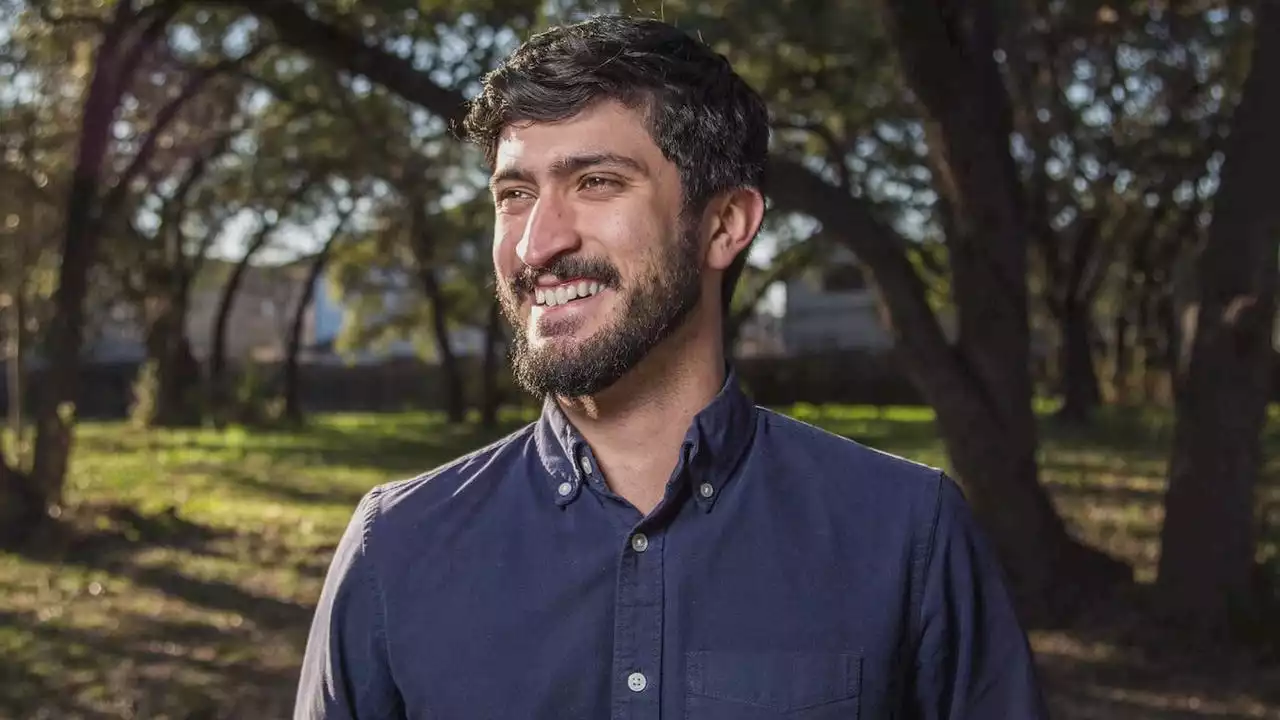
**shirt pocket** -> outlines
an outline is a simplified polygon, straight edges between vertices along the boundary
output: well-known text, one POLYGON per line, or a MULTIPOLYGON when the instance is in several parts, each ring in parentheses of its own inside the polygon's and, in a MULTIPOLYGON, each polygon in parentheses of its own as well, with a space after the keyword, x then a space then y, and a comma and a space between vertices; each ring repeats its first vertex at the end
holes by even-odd
POLYGON ((859 716, 859 697, 861 682, 861 656, 854 654, 834 653, 697 651, 686 654, 686 720, 771 720, 781 718, 792 720, 856 720, 859 716))

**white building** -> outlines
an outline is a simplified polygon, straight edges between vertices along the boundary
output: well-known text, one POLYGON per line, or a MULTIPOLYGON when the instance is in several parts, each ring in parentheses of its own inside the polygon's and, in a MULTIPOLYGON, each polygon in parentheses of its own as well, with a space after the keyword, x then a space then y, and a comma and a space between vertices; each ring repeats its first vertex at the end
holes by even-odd
POLYGON ((786 284, 785 312, 781 321, 783 342, 787 353, 793 355, 836 350, 887 351, 892 345, 892 337, 881 320, 875 298, 853 256, 845 248, 837 248, 828 262, 807 269, 786 284))

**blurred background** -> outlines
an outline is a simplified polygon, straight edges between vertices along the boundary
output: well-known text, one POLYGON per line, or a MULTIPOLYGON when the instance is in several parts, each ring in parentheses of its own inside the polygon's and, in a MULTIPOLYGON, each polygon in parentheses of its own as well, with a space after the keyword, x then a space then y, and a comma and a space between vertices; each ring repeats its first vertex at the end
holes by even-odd
POLYGON ((1001 557, 1028 625, 1056 718, 1280 718, 1280 475, 1275 300, 1280 218, 1280 12, 1274 3, 1206 0, 726 0, 600 3, 559 0, 0 0, 0 406, 7 408, 0 478, 0 718, 288 718, 307 627, 332 550, 359 497, 374 485, 420 473, 532 420, 537 406, 512 386, 490 277, 491 207, 482 159, 452 132, 485 71, 536 30, 605 10, 662 17, 713 44, 767 97, 774 122, 767 226, 754 247, 727 331, 740 373, 756 401, 876 447, 943 467, 960 480, 1001 557))

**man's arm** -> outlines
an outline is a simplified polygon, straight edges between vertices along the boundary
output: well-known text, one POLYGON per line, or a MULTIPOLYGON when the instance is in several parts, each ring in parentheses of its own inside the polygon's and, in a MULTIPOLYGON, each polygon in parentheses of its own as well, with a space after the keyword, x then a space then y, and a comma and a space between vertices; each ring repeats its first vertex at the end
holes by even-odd
POLYGON ((925 566, 918 629, 919 640, 909 717, 924 720, 974 720, 994 718, 1005 720, 1043 720, 1047 715, 1028 641, 1015 613, 999 563, 957 485, 949 478, 942 476, 925 566))
POLYGON ((383 596, 368 549, 370 529, 378 509, 379 489, 375 489, 362 499, 335 551, 313 620, 303 663, 294 712, 294 720, 390 720, 404 716, 400 699, 389 670, 383 596))

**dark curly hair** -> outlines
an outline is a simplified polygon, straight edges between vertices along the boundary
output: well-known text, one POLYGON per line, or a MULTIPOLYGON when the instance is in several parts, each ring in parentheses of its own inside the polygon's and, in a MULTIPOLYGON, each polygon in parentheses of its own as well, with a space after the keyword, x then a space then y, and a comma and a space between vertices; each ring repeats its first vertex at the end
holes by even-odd
MULTIPOLYGON (((763 99, 732 68, 726 58, 684 32, 656 19, 603 15, 575 24, 559 27, 534 35, 484 79, 482 92, 470 104, 462 128, 465 138, 481 147, 492 169, 499 136, 508 124, 524 121, 547 122, 570 118, 597 102, 612 100, 644 112, 656 145, 679 170, 686 214, 700 213, 712 197, 727 189, 745 186, 762 190, 769 139, 768 113, 763 99)), ((748 254, 744 249, 727 272, 721 297, 726 310, 748 254)))

